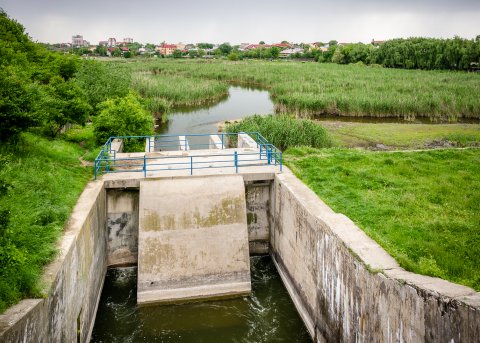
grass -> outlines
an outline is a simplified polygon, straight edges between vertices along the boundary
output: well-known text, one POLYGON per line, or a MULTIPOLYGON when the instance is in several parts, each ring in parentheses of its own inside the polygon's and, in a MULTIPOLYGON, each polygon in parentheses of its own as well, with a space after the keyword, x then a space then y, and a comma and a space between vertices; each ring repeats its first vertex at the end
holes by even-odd
POLYGON ((417 273, 439 277, 469 286, 480 292, 480 222, 480 149, 454 150, 450 149, 421 152, 377 152, 335 149, 292 148, 284 154, 287 166, 334 210, 345 214, 394 257, 405 269, 417 273))
POLYGON ((310 120, 302 119, 296 119, 291 116, 286 115, 266 116, 254 115, 236 123, 227 124, 226 131, 234 133, 241 132, 259 132, 271 143, 281 150, 285 150, 289 147, 308 145, 314 147, 328 147, 332 145, 332 141, 324 128, 320 125, 310 120))
POLYGON ((180 75, 170 74, 162 74, 158 75, 142 72, 136 72, 133 77, 132 86, 143 97, 147 99, 152 112, 164 113, 172 107, 198 106, 207 103, 215 101, 228 95, 228 85, 214 80, 208 80, 180 75))
POLYGON ((321 123, 331 135, 338 145, 345 147, 370 147, 379 144, 383 144, 392 149, 419 149, 433 147, 436 145, 442 145, 448 141, 448 144, 460 147, 480 145, 480 124, 409 124, 387 123, 366 123, 321 121, 321 123))
POLYGON ((480 75, 477 73, 407 70, 365 67, 366 66, 308 63, 244 61, 240 62, 194 60, 181 61, 171 59, 142 63, 128 64, 132 72, 140 73, 133 85, 143 93, 158 92, 167 99, 181 103, 204 101, 213 95, 208 89, 220 89, 222 84, 231 83, 256 84, 269 90, 279 111, 284 112, 292 112, 300 116, 312 118, 323 115, 390 117, 410 118, 423 117, 435 120, 455 120, 459 118, 480 118, 480 75))
POLYGON ((0 149, 0 155, 9 159, 7 167, 0 170, 0 178, 11 184, 12 188, 5 197, 0 198, 0 210, 10 210, 10 220, 7 229, 3 234, 0 255, 0 314, 9 306, 26 297, 41 297, 41 286, 38 282, 43 266, 52 260, 56 253, 56 240, 62 234, 64 226, 81 192, 92 175, 91 168, 81 166, 79 158, 86 151, 78 145, 60 140, 49 140, 30 133, 23 133, 19 143, 14 146, 3 145, 0 149))

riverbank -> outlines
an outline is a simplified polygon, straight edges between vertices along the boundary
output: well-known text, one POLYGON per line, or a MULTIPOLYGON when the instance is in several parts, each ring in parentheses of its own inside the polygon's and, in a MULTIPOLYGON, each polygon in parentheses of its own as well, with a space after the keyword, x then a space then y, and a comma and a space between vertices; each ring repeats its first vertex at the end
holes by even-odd
MULTIPOLYGON (((53 259, 57 253, 56 242, 63 233, 64 226, 80 194, 92 175, 91 167, 83 167, 79 159, 86 151, 77 144, 58 139, 50 140, 32 133, 23 133, 16 145, 5 145, 0 148, 0 157, 7 160, 5 167, 0 170, 0 179, 11 185, 6 196, 0 198, 0 210, 9 211, 9 219, 6 231, 0 233, 0 255, 2 263, 0 274, 0 314, 9 306, 26 297, 43 297, 42 285, 38 281, 45 265, 53 259)), ((2 222, 8 219, 2 217, 2 222)))
POLYGON ((396 259, 403 268, 416 273, 439 277, 480 290, 480 237, 478 229, 480 218, 478 207, 480 200, 480 150, 475 148, 462 150, 454 149, 435 150, 422 152, 400 152, 396 153, 338 149, 293 148, 284 153, 286 163, 296 175, 335 211, 346 215, 396 259))
MULTIPOLYGON (((176 88, 175 82, 167 82, 180 77, 190 79, 198 85, 204 82, 216 82, 251 85, 268 89, 278 110, 282 112, 291 112, 303 117, 314 118, 325 115, 351 116, 355 117, 404 118, 410 120, 421 117, 437 121, 454 121, 460 118, 473 118, 480 119, 480 98, 476 96, 480 91, 480 75, 474 73, 439 71, 406 70, 349 65, 306 63, 251 61, 231 62, 221 60, 217 61, 164 59, 142 63, 129 63, 127 68, 134 72, 149 72, 155 80, 160 79, 165 88, 176 88)), ((205 91, 201 96, 205 99, 212 98, 212 94, 205 91)), ((166 93, 164 97, 168 100, 175 98, 166 93)), ((188 96, 189 90, 187 86, 183 95, 188 96)))

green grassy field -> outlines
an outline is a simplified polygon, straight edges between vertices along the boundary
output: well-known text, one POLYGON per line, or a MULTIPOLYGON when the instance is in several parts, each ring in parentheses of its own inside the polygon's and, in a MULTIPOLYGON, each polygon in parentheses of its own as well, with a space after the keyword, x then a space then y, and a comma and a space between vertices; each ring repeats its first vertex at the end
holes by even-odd
POLYGON ((24 133, 19 143, 15 146, 1 146, 0 157, 9 159, 7 166, 0 171, 0 178, 13 185, 6 196, 0 198, 0 210, 10 210, 10 221, 6 232, 0 232, 0 250, 2 265, 0 272, 0 313, 8 306, 26 297, 37 297, 42 296, 38 280, 44 265, 52 260, 56 252, 56 241, 61 234, 72 209, 87 182, 92 176, 92 169, 81 165, 79 158, 86 151, 77 144, 60 140, 49 140, 30 133, 24 133))
POLYGON ((385 145, 384 149, 423 149, 428 148, 453 146, 457 147, 474 146, 480 146, 480 124, 410 124, 388 123, 364 123, 329 121, 318 122, 327 129, 336 145, 351 148, 356 147, 375 148, 379 144, 385 145))
POLYGON ((196 99, 202 98, 207 100, 220 95, 223 91, 220 87, 212 89, 207 82, 213 82, 254 84, 264 87, 270 91, 278 110, 312 118, 321 115, 361 116, 414 118, 423 117, 439 120, 455 120, 459 118, 480 118, 480 75, 477 73, 407 70, 367 67, 363 66, 309 63, 251 61, 233 62, 226 61, 180 60, 157 60, 143 64, 137 63, 127 64, 133 73, 148 71, 152 74, 143 84, 146 88, 133 84, 142 92, 158 92, 168 100, 173 101, 181 93, 181 97, 196 99), (198 86, 182 85, 182 78, 188 78, 198 86), (200 86, 206 81, 206 87, 200 86))
POLYGON ((376 152, 356 150, 300 148, 292 148, 284 154, 286 163, 300 179, 304 182, 322 199, 336 211, 345 214, 392 255, 405 269, 427 275, 436 276, 472 287, 480 291, 480 149, 457 150, 451 149, 422 152, 376 152))

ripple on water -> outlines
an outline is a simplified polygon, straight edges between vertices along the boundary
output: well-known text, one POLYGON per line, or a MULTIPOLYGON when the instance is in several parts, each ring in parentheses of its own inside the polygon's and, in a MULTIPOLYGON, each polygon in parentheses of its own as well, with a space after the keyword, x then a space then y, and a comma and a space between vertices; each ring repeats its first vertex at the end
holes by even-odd
POLYGON ((108 270, 92 336, 92 342, 252 342, 312 342, 269 256, 251 257, 252 292, 251 296, 234 299, 178 305, 143 307, 136 307, 136 267, 112 269, 108 270))

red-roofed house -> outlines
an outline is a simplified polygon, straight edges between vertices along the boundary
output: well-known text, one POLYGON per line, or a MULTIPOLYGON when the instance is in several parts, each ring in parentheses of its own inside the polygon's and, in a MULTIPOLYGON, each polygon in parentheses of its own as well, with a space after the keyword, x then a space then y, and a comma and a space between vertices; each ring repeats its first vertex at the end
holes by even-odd
POLYGON ((177 47, 175 44, 161 44, 157 49, 157 51, 159 51, 161 55, 167 56, 173 54, 173 51, 178 48, 177 47))

